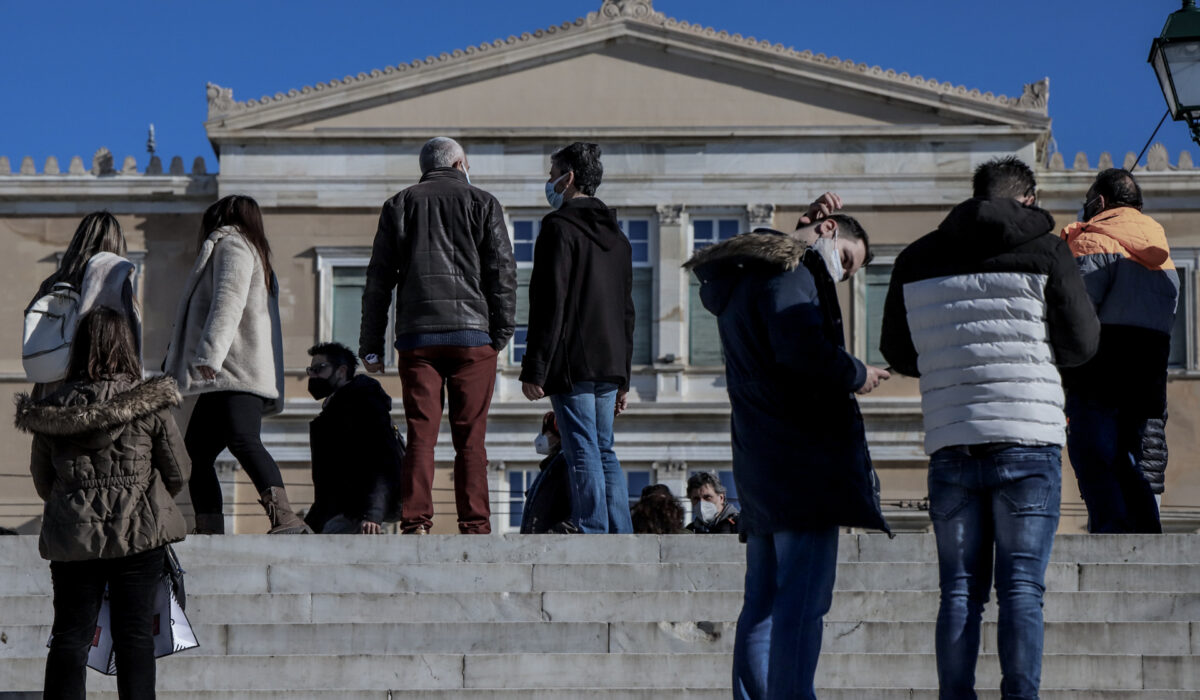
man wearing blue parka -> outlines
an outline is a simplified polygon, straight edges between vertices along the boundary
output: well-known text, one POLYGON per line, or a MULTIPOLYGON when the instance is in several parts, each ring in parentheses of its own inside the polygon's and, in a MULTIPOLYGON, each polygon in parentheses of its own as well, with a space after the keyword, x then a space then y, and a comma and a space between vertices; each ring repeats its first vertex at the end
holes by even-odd
POLYGON ((839 525, 888 530, 881 512, 877 480, 868 451, 862 417, 853 393, 867 393, 888 377, 887 371, 866 365, 847 352, 835 283, 848 279, 871 259, 867 234, 854 218, 834 213, 842 205, 837 195, 826 194, 812 204, 792 234, 761 228, 699 251, 686 265, 702 282, 700 297, 706 309, 717 316, 732 412, 733 471, 742 509, 741 534, 748 547, 744 606, 737 625, 733 674, 734 698, 816 698, 813 681, 821 644, 822 618, 830 608, 835 575, 839 525))

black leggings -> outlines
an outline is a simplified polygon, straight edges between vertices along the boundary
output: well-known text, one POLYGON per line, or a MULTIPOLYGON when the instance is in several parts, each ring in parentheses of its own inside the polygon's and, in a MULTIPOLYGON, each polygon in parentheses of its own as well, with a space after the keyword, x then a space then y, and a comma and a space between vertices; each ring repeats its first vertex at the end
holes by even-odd
POLYGON ((216 457, 227 447, 243 468, 259 493, 270 487, 284 487, 279 467, 261 443, 261 421, 264 399, 249 393, 224 391, 201 394, 189 421, 184 443, 193 466, 189 487, 195 514, 221 514, 223 502, 220 484, 215 469, 216 457))

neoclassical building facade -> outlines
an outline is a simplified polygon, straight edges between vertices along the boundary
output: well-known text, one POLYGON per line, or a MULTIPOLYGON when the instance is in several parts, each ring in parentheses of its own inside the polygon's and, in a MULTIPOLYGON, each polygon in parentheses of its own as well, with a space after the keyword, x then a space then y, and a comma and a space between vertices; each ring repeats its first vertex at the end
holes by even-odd
MULTIPOLYGON (((879 363, 878 328, 891 262, 905 244, 934 228, 952 205, 968 197, 973 167, 995 156, 1015 155, 1038 165, 1041 203, 1064 225, 1072 219, 1097 168, 1108 167, 1112 157, 1076 155, 1069 169, 1052 147, 1048 79, 1026 85, 1019 97, 1005 97, 690 24, 658 13, 649 0, 605 0, 595 13, 554 26, 259 99, 238 102, 230 89, 209 83, 206 129, 220 168, 212 175, 199 158, 188 173, 178 158, 165 170, 156 157, 144 171, 130 158, 118 170, 108 152, 97 153, 90 170, 77 158, 66 170, 0 158, 0 237, 9 253, 0 259, 8 292, 0 338, 12 351, 0 357, 0 380, 13 392, 25 389, 18 353, 20 314, 39 281, 51 271, 82 214, 103 207, 120 216, 138 265, 148 367, 154 368, 164 352, 180 287, 195 254, 199 213, 219 196, 247 193, 262 204, 281 286, 288 393, 285 412, 264 425, 264 440, 283 468, 294 503, 309 501, 307 425, 319 408, 304 392, 306 348, 327 338, 357 345, 360 295, 381 202, 419 178, 417 151, 430 136, 456 137, 468 151, 473 183, 494 193, 505 208, 521 279, 520 323, 540 218, 548 211, 542 192, 551 151, 576 139, 598 142, 604 150, 605 178, 598 195, 616 209, 635 252, 636 341, 630 411, 617 421, 617 449, 635 496, 645 484, 663 482, 680 494, 690 472, 717 471, 730 483, 729 409, 715 322, 698 304, 696 283, 679 266, 697 249, 759 225, 789 229, 810 200, 835 190, 871 234, 876 262, 840 290, 850 346, 859 357, 879 363)), ((1196 345, 1195 271, 1200 257, 1200 175, 1185 152, 1175 163, 1156 145, 1140 178, 1151 214, 1165 224, 1185 290, 1174 339, 1168 434, 1172 456, 1163 504, 1169 529, 1200 528, 1200 481, 1194 457, 1200 447, 1200 360, 1196 345)), ((889 516, 902 530, 928 527, 918 383, 898 377, 861 402, 889 516)), ((501 360, 489 428, 494 531, 511 531, 519 521, 523 490, 538 468, 532 442, 548 402, 526 402, 517 379, 524 335, 521 329, 501 360)), ((39 510, 27 473, 28 440, 4 424, 0 436, 7 458, 0 466, 0 526, 30 527, 39 510)), ((247 479, 226 460, 227 511, 239 533, 266 530, 247 479)), ((439 441, 435 532, 454 532, 449 433, 439 441)), ((1062 530, 1081 531, 1083 512, 1068 469, 1062 530)), ((401 393, 393 370, 382 380, 393 396, 401 393)))

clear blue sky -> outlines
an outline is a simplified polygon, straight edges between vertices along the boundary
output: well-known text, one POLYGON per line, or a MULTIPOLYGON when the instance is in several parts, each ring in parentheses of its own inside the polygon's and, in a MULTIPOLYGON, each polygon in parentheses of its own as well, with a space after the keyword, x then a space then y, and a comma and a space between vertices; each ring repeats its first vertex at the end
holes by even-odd
MULTIPOLYGON (((71 156, 80 154, 89 168, 93 151, 106 145, 120 161, 134 154, 144 168, 146 124, 156 124, 160 156, 184 155, 185 163, 202 154, 215 170, 214 156, 203 131, 206 80, 234 88, 236 99, 243 100, 411 60, 573 19, 599 7, 601 0, 276 0, 209 0, 200 3, 181 0, 0 0, 0 155, 8 156, 15 171, 23 155, 33 156, 40 173, 47 156, 56 155, 64 171, 71 156)), ((1093 166, 1101 150, 1111 151, 1118 164, 1126 151, 1139 151, 1166 108, 1147 58, 1150 43, 1180 0, 1011 0, 1002 3, 973 0, 821 0, 656 0, 655 8, 677 18, 751 36, 1007 95, 1019 95, 1023 83, 1051 77, 1050 109, 1057 143, 1069 166, 1076 151, 1086 151, 1093 166)), ((1198 153, 1182 123, 1166 122, 1159 134, 1175 162, 1182 148, 1198 153)))

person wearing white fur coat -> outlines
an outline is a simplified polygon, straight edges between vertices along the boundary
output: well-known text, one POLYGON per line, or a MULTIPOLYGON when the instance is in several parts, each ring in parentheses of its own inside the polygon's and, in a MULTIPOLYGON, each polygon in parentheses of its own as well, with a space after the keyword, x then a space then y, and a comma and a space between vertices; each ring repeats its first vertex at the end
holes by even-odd
POLYGON ((198 395, 184 440, 194 467, 189 487, 196 516, 196 534, 224 534, 222 495, 214 464, 219 453, 227 447, 254 483, 270 521, 272 534, 312 532, 291 509, 278 466, 261 443, 261 416, 277 413, 283 403, 282 347, 278 316, 278 283, 271 269, 270 252, 258 204, 251 198, 233 194, 210 206, 202 218, 200 252, 185 284, 163 370, 176 380, 183 396, 198 395))

